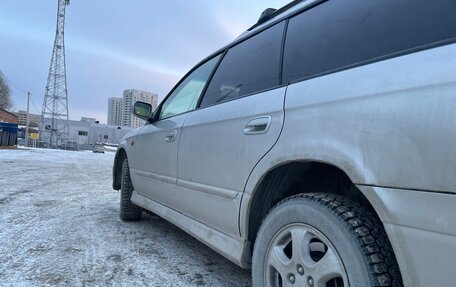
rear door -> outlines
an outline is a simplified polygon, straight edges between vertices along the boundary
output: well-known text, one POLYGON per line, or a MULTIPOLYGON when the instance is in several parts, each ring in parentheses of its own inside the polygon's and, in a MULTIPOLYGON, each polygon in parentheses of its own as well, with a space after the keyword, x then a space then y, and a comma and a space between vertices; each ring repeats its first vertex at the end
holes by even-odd
POLYGON ((221 61, 210 82, 197 110, 191 112, 185 120, 180 141, 178 159, 178 195, 182 200, 181 211, 197 220, 233 236, 239 236, 238 221, 238 208, 246 180, 257 162, 270 150, 278 138, 282 127, 284 115, 283 106, 286 87, 280 87, 280 73, 281 51, 284 23, 279 23, 229 49, 221 61))

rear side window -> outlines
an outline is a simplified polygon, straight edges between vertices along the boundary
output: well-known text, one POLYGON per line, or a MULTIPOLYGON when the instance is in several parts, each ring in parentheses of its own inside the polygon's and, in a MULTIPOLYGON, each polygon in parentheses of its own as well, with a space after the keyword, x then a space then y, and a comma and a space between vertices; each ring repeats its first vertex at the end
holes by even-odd
POLYGON ((341 1, 333 0, 321 4, 290 19, 286 39, 284 54, 284 62, 283 81, 287 83, 340 69, 396 53, 405 52, 410 49, 447 40, 456 38, 456 0, 345 0, 341 1))
POLYGON ((277 86, 279 82, 280 54, 282 39, 284 28, 284 21, 244 41, 230 49, 222 60, 209 85, 200 106, 204 107, 244 96, 277 86))

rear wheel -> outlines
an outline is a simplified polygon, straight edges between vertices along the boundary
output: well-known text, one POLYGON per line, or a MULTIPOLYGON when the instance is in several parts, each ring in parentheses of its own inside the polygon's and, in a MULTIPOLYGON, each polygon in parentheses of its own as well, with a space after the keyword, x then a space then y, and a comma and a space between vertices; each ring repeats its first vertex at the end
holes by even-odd
POLYGON ((281 286, 335 287, 361 286, 365 287, 384 286, 402 287, 402 281, 393 252, 381 223, 375 215, 358 204, 343 197, 329 194, 303 194, 287 198, 272 209, 265 219, 258 233, 254 248, 252 270, 253 286, 266 286, 270 287, 281 286))
POLYGON ((128 163, 128 159, 124 159, 122 166, 121 186, 120 203, 120 218, 125 221, 140 220, 141 216, 142 209, 136 205, 131 202, 131 196, 133 191, 133 187, 130 176, 130 172, 128 163))

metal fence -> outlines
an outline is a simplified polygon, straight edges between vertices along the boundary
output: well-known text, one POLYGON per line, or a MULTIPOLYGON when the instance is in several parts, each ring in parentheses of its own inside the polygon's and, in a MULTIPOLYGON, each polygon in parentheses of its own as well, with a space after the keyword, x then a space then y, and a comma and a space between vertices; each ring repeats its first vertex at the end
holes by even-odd
POLYGON ((0 122, 0 147, 6 147, 15 146, 17 145, 18 125, 19 124, 16 124, 0 122))

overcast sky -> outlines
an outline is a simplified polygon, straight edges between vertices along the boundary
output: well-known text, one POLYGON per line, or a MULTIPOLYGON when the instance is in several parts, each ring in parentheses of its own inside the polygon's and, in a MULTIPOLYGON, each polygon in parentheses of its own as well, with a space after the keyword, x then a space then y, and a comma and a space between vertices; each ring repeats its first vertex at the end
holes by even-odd
MULTIPOLYGON (((141 89, 157 93, 160 101, 185 73, 199 61, 211 53, 233 40, 242 32, 255 23, 263 10, 268 7, 279 8, 292 0, 257 0, 253 1, 237 0, 222 1, 206 0, 94 0, 71 0, 71 4, 67 7, 65 33, 67 76, 70 119, 78 120, 82 117, 94 117, 102 123, 106 123, 107 111, 107 98, 112 97, 120 97, 125 89, 141 89)), ((55 34, 57 0, 0 0, 0 70, 18 87, 33 94, 30 112, 40 114, 42 105, 55 34)), ((11 86, 15 110, 26 108, 26 95, 11 86)))

